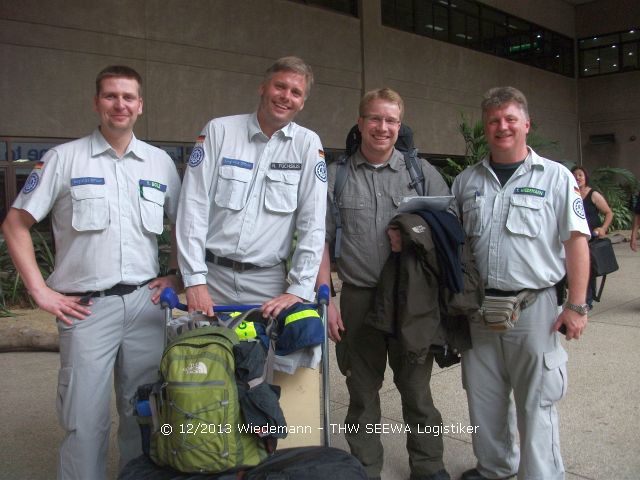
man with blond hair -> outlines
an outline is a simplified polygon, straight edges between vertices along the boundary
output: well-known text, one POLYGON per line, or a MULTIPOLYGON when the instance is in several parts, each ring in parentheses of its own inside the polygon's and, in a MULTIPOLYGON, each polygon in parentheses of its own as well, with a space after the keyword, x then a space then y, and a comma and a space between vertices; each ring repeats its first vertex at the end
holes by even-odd
MULTIPOLYGON (((394 374, 394 381, 400 393, 404 420, 411 431, 407 433, 407 447, 412 480, 446 480, 450 478, 444 467, 442 435, 429 434, 442 424, 441 415, 434 405, 429 385, 434 357, 430 353, 423 364, 411 363, 398 339, 367 324, 367 317, 374 309, 376 289, 383 266, 392 251, 386 231, 387 224, 397 212, 397 199, 418 194, 410 185, 412 179, 406 167, 404 155, 394 148, 404 113, 404 103, 399 94, 387 87, 365 93, 360 103, 358 125, 362 140, 359 150, 348 159, 348 175, 341 194, 339 205, 342 222, 341 256, 337 259, 338 273, 343 282, 339 312, 333 302, 329 306, 329 335, 336 344, 337 359, 341 372, 345 375, 350 398, 346 419, 347 431, 345 435, 352 453, 360 460, 370 478, 380 478, 383 462, 383 448, 379 432, 366 430, 381 421, 380 392, 388 359, 394 374)), ((449 189, 436 169, 420 158, 420 164, 424 177, 425 195, 449 195, 449 189)), ((330 283, 330 245, 335 239, 335 219, 329 212, 327 219, 325 248, 317 284, 330 283)), ((337 163, 329 165, 328 199, 331 203, 336 179, 337 163)))
POLYGON ((293 119, 303 108, 313 82, 311 67, 297 57, 282 57, 267 70, 259 88, 260 100, 256 113, 212 119, 203 129, 190 157, 185 175, 178 216, 177 233, 180 266, 184 281, 189 312, 199 311, 212 316, 215 304, 262 303, 264 316, 275 316, 296 302, 315 299, 314 284, 322 252, 326 190, 326 166, 321 143, 317 134, 294 123, 293 119), (294 232, 298 233, 289 271, 285 272, 285 262, 290 254, 294 232))

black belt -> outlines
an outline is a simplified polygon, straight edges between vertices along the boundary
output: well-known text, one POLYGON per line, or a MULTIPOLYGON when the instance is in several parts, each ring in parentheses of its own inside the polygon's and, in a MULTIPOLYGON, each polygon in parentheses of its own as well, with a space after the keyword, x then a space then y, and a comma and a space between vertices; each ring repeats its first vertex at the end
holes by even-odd
POLYGON ((149 279, 140 284, 134 285, 120 283, 108 289, 100 291, 72 292, 62 294, 68 296, 77 296, 82 297, 87 300, 94 297, 116 296, 122 296, 127 295, 137 290, 151 281, 151 279, 149 279))
POLYGON ((495 289, 485 289, 485 294, 490 296, 505 297, 514 297, 518 295, 522 290, 518 291, 507 291, 495 289))
POLYGON ((205 258, 207 262, 215 264, 223 267, 230 268, 237 272, 243 272, 248 270, 260 268, 265 268, 249 263, 245 263, 236 261, 223 257, 216 256, 207 249, 205 258))

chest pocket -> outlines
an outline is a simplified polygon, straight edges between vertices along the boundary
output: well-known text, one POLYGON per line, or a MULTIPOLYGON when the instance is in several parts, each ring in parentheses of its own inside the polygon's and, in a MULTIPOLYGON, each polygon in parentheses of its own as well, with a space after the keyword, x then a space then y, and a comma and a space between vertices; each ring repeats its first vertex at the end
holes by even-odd
POLYGON ((346 233, 357 235, 362 235, 369 232, 372 227, 373 211, 370 207, 371 203, 371 199, 366 196, 346 195, 342 195, 338 202, 341 213, 342 221, 342 225, 346 233))
POLYGON ((515 194, 510 197, 510 203, 506 226, 509 231, 515 234, 530 237, 536 237, 540 231, 543 220, 543 214, 544 198, 527 195, 521 195, 515 194))
POLYGON ((219 169, 218 180, 214 200, 217 206, 234 210, 241 210, 245 205, 247 201, 250 182, 252 177, 252 170, 228 165, 222 165, 219 169))
POLYGON ((72 226, 77 231, 97 231, 104 230, 109 225, 109 208, 108 201, 106 197, 106 189, 104 185, 95 185, 81 185, 71 187, 72 215, 72 226))
POLYGON ((476 237, 482 234, 484 218, 484 209, 486 198, 482 196, 475 196, 463 202, 462 211, 463 209, 463 227, 467 235, 471 237, 476 237))
POLYGON ((160 235, 163 231, 164 225, 164 211, 165 193, 155 188, 146 186, 140 186, 141 192, 139 199, 141 221, 144 228, 147 232, 160 235))
POLYGON ((297 205, 298 187, 300 179, 300 174, 289 171, 268 171, 266 176, 265 206, 268 211, 276 213, 290 213, 295 211, 297 205))

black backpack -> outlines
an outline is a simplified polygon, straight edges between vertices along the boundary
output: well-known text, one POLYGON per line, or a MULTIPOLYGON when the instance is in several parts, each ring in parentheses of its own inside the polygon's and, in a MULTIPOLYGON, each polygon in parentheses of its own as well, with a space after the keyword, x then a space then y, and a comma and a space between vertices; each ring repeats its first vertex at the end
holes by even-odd
MULTIPOLYGON (((330 206, 334 218, 336 230, 334 249, 334 257, 339 259, 341 252, 342 223, 338 203, 345 186, 349 171, 349 166, 348 159, 357 152, 361 142, 361 134, 357 125, 354 125, 347 135, 345 153, 338 158, 337 163, 336 177, 334 185, 333 197, 330 206)), ((419 196, 425 196, 424 183, 425 179, 418 158, 418 152, 413 143, 413 133, 410 127, 401 123, 397 140, 395 144, 395 148, 404 154, 405 164, 411 178, 410 186, 417 192, 419 196)))

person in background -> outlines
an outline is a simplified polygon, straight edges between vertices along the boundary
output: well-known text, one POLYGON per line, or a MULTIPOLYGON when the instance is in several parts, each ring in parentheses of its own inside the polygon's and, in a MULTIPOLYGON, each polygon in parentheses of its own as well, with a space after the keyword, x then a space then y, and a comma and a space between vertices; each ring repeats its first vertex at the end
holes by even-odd
POLYGON ((589 186, 589 175, 585 167, 577 166, 570 169, 577 182, 583 202, 586 218, 593 238, 601 238, 605 237, 613 219, 613 213, 606 200, 602 194, 589 186), (600 215, 604 215, 604 220, 601 220, 600 215))
POLYGON ((66 433, 59 451, 58 479, 105 480, 111 422, 110 400, 112 371, 119 417, 118 440, 121 468, 130 460, 142 454, 140 432, 134 413, 133 401, 138 386, 157 380, 157 371, 164 346, 164 313, 158 304, 161 290, 167 287, 180 288, 174 237, 169 262, 169 275, 156 278, 159 272, 157 236, 164 231, 164 213, 175 224, 181 182, 175 164, 164 151, 137 139, 133 133, 134 126, 143 109, 141 76, 130 67, 117 65, 105 68, 97 75, 94 107, 100 124, 91 135, 50 149, 32 171, 1 227, 11 256, 29 292, 40 308, 56 316, 59 331, 61 367, 58 378, 57 408, 60 423, 66 433), (45 282, 36 261, 30 228, 45 217, 51 211, 56 254, 54 271, 45 282))
POLYGON ((638 193, 635 204, 634 209, 634 218, 631 230, 630 247, 632 251, 637 252, 637 240, 638 230, 640 227, 640 193, 638 193))
MULTIPOLYGON (((591 241, 598 238, 604 238, 613 219, 613 213, 606 200, 602 194, 589 186, 589 175, 586 169, 580 166, 576 166, 571 169, 571 171, 578 184, 588 225, 591 233, 591 241), (604 221, 601 220, 600 214, 604 215, 604 221)), ((590 308, 593 306, 593 299, 596 294, 596 277, 590 274, 586 301, 590 308)))

